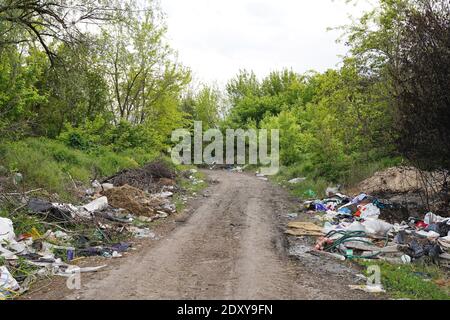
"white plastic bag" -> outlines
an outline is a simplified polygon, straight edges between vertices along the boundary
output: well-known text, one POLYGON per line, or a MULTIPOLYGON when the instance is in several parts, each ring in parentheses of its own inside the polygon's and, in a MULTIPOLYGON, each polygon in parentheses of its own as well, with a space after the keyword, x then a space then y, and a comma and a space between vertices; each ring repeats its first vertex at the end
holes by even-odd
POLYGON ((445 218, 444 218, 431 212, 430 212, 426 214, 424 218, 424 222, 429 225, 437 223, 442 222, 447 219, 445 218))
POLYGON ((394 227, 393 225, 385 221, 377 219, 369 219, 365 221, 362 224, 365 228, 368 234, 384 236, 385 235, 394 227))
POLYGON ((15 280, 6 267, 2 266, 1 268, 0 266, 0 298, 5 296, 5 293, 8 293, 12 291, 16 291, 20 289, 20 287, 17 281, 15 280))
POLYGON ((103 196, 83 206, 83 208, 89 212, 101 211, 107 208, 108 206, 108 202, 107 197, 103 196))
POLYGON ((355 221, 345 229, 347 230, 345 231, 361 231, 366 232, 366 229, 364 225, 357 221, 355 221))
POLYGON ((381 213, 379 208, 373 204, 371 203, 368 204, 364 206, 360 206, 361 218, 364 219, 378 219, 381 213))
POLYGON ((13 227, 13 224, 11 220, 6 218, 0 218, 0 243, 7 242, 11 242, 15 241, 15 235, 13 227))

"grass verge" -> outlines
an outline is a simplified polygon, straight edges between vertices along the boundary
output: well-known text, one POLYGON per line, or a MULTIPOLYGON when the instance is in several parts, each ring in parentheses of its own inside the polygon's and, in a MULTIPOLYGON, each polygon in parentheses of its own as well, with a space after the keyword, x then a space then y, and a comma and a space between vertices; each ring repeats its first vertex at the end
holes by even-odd
POLYGON ((437 266, 433 265, 417 264, 397 265, 379 261, 358 261, 359 264, 365 267, 372 265, 379 265, 381 272, 381 281, 388 294, 392 297, 398 299, 429 300, 450 300, 450 290, 448 276, 437 266))
POLYGON ((68 147, 61 142, 44 138, 29 138, 18 142, 8 142, 0 145, 0 165, 10 174, 19 173, 24 177, 19 186, 25 190, 40 188, 44 189, 48 192, 58 194, 61 200, 74 201, 73 190, 75 185, 81 183, 87 185, 91 179, 108 176, 127 168, 135 168, 156 158, 158 155, 139 150, 126 150, 118 154, 105 147, 100 147, 87 151, 82 151, 68 147))

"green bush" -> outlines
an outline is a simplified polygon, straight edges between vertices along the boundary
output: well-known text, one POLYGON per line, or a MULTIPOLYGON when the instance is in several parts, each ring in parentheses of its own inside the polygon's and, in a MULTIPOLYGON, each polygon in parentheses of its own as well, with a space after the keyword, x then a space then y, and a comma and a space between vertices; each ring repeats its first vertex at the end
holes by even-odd
POLYGON ((93 158, 93 167, 97 174, 101 176, 108 176, 113 174, 121 170, 128 168, 134 168, 139 166, 139 163, 131 157, 114 152, 106 148, 102 148, 90 154, 93 158))
POLYGON ((134 159, 139 165, 143 165, 154 160, 160 156, 160 152, 159 151, 148 148, 136 147, 138 148, 128 149, 124 150, 120 152, 121 155, 134 159))
POLYGON ((117 125, 113 126, 109 124, 101 117, 97 117, 94 121, 86 121, 81 127, 74 127, 70 124, 66 124, 63 132, 59 135, 58 140, 62 142, 68 147, 85 151, 93 151, 101 147, 106 147, 115 152, 125 152, 130 149, 136 149, 140 148, 148 150, 152 150, 159 152, 163 150, 164 146, 162 135, 157 132, 149 126, 144 124, 134 125, 127 121, 120 121, 117 125))
POLYGON ((292 165, 299 161, 301 154, 301 143, 300 128, 297 123, 297 120, 293 112, 286 111, 282 111, 279 115, 275 116, 268 114, 261 123, 261 128, 269 130, 276 129, 280 130, 280 160, 283 165, 292 165))
POLYGON ((92 121, 87 120, 83 125, 79 127, 75 127, 67 123, 64 128, 63 132, 59 135, 58 140, 62 141, 66 146, 77 149, 84 150, 88 150, 92 148, 95 148, 102 143, 102 137, 109 128, 110 126, 104 118, 98 116, 92 121))

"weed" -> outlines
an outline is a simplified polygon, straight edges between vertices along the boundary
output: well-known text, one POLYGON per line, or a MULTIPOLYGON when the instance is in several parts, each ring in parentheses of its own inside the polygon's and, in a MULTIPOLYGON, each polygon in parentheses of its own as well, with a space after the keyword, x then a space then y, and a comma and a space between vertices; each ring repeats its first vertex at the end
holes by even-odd
POLYGON ((135 168, 157 157, 155 153, 146 153, 141 149, 132 150, 116 153, 107 147, 100 147, 87 151, 69 148, 60 141, 43 138, 29 138, 22 141, 5 143, 0 146, 0 165, 4 166, 10 172, 20 172, 24 176, 23 189, 43 188, 49 192, 59 194, 62 200, 73 200, 73 185, 74 181, 86 184, 92 179, 108 176, 124 169, 135 168))
POLYGON ((401 299, 402 298, 424 300, 450 300, 450 295, 449 288, 441 288, 434 282, 445 276, 438 266, 432 266, 420 264, 397 265, 376 261, 372 262, 358 261, 358 263, 364 266, 374 265, 374 264, 379 266, 381 270, 381 281, 386 290, 392 297, 401 299))

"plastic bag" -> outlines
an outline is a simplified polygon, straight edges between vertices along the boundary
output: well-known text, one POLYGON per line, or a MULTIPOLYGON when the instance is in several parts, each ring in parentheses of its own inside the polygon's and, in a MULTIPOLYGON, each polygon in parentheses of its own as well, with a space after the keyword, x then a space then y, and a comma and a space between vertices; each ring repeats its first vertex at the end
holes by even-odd
POLYGON ((367 194, 363 193, 354 198, 351 202, 353 204, 357 204, 361 202, 362 201, 367 198, 367 194))
POLYGON ((6 267, 2 266, 1 268, 0 266, 0 298, 4 298, 11 293, 20 289, 20 287, 17 281, 15 280, 6 267))
POLYGON ((363 219, 378 219, 378 218, 381 213, 380 209, 372 203, 370 203, 364 206, 361 206, 359 211, 361 212, 361 216, 359 216, 363 219))
POLYGON ((13 226, 13 224, 11 220, 6 218, 0 218, 0 243, 5 242, 12 242, 15 240, 15 236, 13 226))
POLYGON ((387 234, 393 227, 393 225, 389 223, 382 220, 376 219, 369 219, 365 221, 361 224, 365 227, 367 233, 370 234, 383 236, 387 234))
POLYGON ((444 221, 446 219, 442 217, 431 212, 430 212, 426 214, 424 218, 424 222, 429 225, 444 221))

